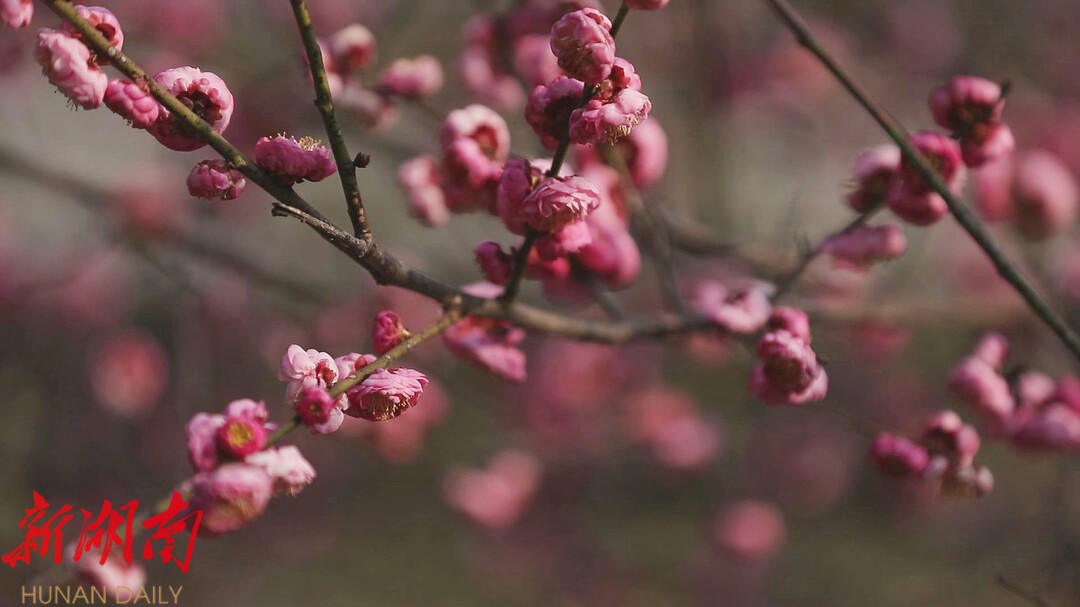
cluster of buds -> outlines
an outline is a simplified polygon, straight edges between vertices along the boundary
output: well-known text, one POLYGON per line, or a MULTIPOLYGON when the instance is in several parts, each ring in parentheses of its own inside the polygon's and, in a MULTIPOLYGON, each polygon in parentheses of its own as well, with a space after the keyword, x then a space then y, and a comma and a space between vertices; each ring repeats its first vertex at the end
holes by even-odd
POLYGON ((919 440, 915 441, 895 434, 881 433, 877 436, 871 448, 871 457, 884 473, 894 476, 916 479, 933 484, 947 497, 981 497, 991 492, 994 484, 993 476, 989 469, 973 462, 981 443, 979 435, 975 428, 967 424, 953 411, 945 410, 934 414, 923 427, 919 440))
POLYGON ((935 122, 949 131, 960 142, 964 163, 973 168, 1008 156, 1015 147, 1015 140, 1009 127, 1001 121, 1005 103, 1004 91, 1001 85, 983 78, 971 76, 958 76, 951 79, 944 85, 932 92, 929 103, 935 122))
POLYGON ((810 345, 811 339, 808 316, 802 311, 794 308, 780 307, 773 311, 766 322, 766 332, 759 341, 757 349, 758 363, 751 372, 750 389, 757 398, 766 403, 796 405, 824 399, 828 388, 828 376, 810 345))
POLYGON ((953 370, 949 379, 949 386, 954 395, 975 410, 991 434, 1008 440, 1021 449, 1037 451, 1080 452, 1080 381, 1070 375, 1055 381, 1041 372, 1030 370, 1009 373, 1005 366, 1009 343, 1001 334, 989 333, 981 339, 972 354, 961 361, 953 370))

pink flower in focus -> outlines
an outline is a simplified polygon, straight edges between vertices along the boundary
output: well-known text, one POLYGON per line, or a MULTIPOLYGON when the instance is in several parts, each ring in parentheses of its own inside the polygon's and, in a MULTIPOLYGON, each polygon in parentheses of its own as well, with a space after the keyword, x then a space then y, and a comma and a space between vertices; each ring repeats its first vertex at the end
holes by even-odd
POLYGON ((1026 237, 1033 240, 1040 240, 1062 231, 1075 221, 1080 188, 1070 169, 1056 156, 1043 150, 1034 150, 1026 153, 1016 160, 1016 170, 1012 190, 1016 206, 1018 230, 1026 237))
POLYGON ((641 254, 636 242, 630 233, 624 220, 618 216, 614 201, 608 199, 601 202, 599 208, 586 218, 585 224, 590 232, 590 242, 575 253, 575 261, 610 288, 622 288, 633 282, 639 274, 641 266, 641 254))
POLYGON ((246 186, 246 180, 243 174, 221 159, 201 161, 195 165, 189 174, 186 182, 189 192, 192 196, 209 200, 217 199, 226 200, 233 200, 241 194, 246 186))
POLYGON ((218 430, 216 435, 218 448, 222 454, 234 459, 241 459, 262 449, 266 444, 267 437, 264 424, 248 417, 242 416, 226 416, 225 423, 218 430))
POLYGON ((103 100, 108 108, 129 122, 133 128, 145 129, 158 118, 160 109, 158 102, 147 92, 131 81, 117 79, 109 82, 104 94, 103 100))
POLYGON ((329 50, 335 65, 339 71, 345 73, 364 70, 374 63, 377 52, 376 40, 373 34, 364 26, 360 24, 351 24, 333 34, 328 41, 329 50))
POLYGON ((32 18, 34 10, 33 5, 33 0, 0 0, 0 22, 9 27, 15 29, 26 27, 30 22, 32 18))
POLYGON ((161 396, 168 381, 169 369, 166 354, 159 344, 148 336, 135 332, 127 332, 112 336, 96 350, 91 363, 90 375, 92 388, 96 399, 108 410, 122 417, 131 418, 147 411, 161 396))
MULTIPOLYGON (((215 132, 223 133, 229 125, 234 108, 234 99, 225 82, 215 74, 189 66, 172 68, 159 73, 155 77, 156 81, 212 127, 215 132)), ((206 146, 205 142, 165 108, 161 106, 158 120, 149 126, 147 130, 164 146, 177 151, 190 151, 206 146)))
POLYGON ((534 456, 524 452, 507 450, 496 454, 485 469, 457 468, 450 470, 444 481, 444 494, 449 505, 467 516, 478 524, 496 531, 501 531, 512 525, 519 517, 534 495, 540 482, 541 466, 534 456))
POLYGON ((887 474, 898 476, 918 476, 923 474, 929 464, 930 458, 929 454, 925 448, 903 437, 883 432, 878 434, 871 448, 871 457, 881 470, 887 474))
POLYGON ((256 164, 284 183, 298 183, 305 180, 315 182, 334 174, 338 169, 329 149, 318 140, 306 136, 298 140, 282 135, 277 135, 271 138, 261 137, 255 145, 254 159, 256 164))
POLYGON ((495 212, 503 221, 508 230, 519 235, 524 235, 527 230, 527 220, 524 213, 524 201, 536 186, 543 178, 543 172, 524 158, 513 158, 505 163, 496 193, 495 212))
POLYGON ((428 381, 424 374, 408 368, 397 368, 393 369, 376 369, 357 386, 348 391, 350 406, 345 411, 348 415, 374 421, 387 421, 400 415, 418 402, 428 381))
POLYGON ((442 189, 438 164, 435 159, 429 156, 419 156, 403 163, 398 167, 397 178, 398 184, 406 193, 410 214, 427 226, 437 226, 445 224, 450 218, 445 195, 442 189))
POLYGON ((549 178, 540 182, 522 202, 521 212, 529 226, 538 231, 548 233, 558 232, 569 225, 583 220, 599 206, 599 191, 591 180, 577 175, 569 178, 557 177, 549 178))
MULTIPOLYGON (((76 14, 91 25, 114 47, 118 50, 123 49, 124 35, 117 18, 111 11, 103 7, 97 6, 90 7, 77 5, 75 9, 76 14)), ((81 34, 69 23, 65 21, 60 28, 67 34, 81 41, 81 34)), ((95 61, 100 65, 109 64, 108 57, 96 56, 95 61)))
POLYGON ((190 501, 192 510, 203 510, 203 515, 200 524, 200 530, 215 535, 237 530, 261 515, 265 511, 273 492, 273 479, 260 467, 243 463, 229 463, 221 466, 215 470, 198 474, 189 481, 192 494, 190 501))
POLYGON ((558 65, 569 75, 590 84, 598 83, 609 76, 615 59, 615 42, 610 33, 612 23, 603 13, 596 9, 586 8, 564 15, 552 28, 550 46, 558 61, 558 65))
POLYGON ((591 231, 586 221, 580 221, 566 225, 555 232, 542 235, 536 239, 535 248, 540 257, 546 260, 556 259, 577 252, 592 243, 591 231))
POLYGON ((108 83, 108 78, 92 60, 92 53, 82 42, 58 30, 42 29, 37 34, 35 58, 42 67, 44 74, 59 91, 83 109, 93 109, 101 105, 108 83))
POLYGON ((513 262, 512 256, 502 250, 501 246, 494 242, 488 241, 476 246, 474 250, 476 260, 487 281, 502 286, 508 283, 512 272, 513 262))
POLYGON ((901 153, 898 147, 892 144, 886 144, 865 151, 857 157, 854 169, 854 179, 855 188, 847 197, 848 205, 856 212, 863 213, 886 201, 899 173, 901 153))
POLYGON ((573 111, 570 118, 570 135, 573 142, 581 144, 614 143, 628 136, 634 127, 645 120, 652 108, 651 102, 647 96, 635 89, 624 89, 616 94, 613 100, 607 103, 597 99, 592 99, 584 106, 573 111))
POLYGON ((294 401, 294 410, 303 424, 311 429, 313 433, 328 434, 335 432, 344 420, 344 415, 339 401, 335 400, 325 388, 317 387, 306 387, 299 392, 294 401))
POLYGON ((824 252, 832 256, 837 266, 858 270, 866 270, 873 264, 898 258, 906 251, 907 243, 904 232, 891 224, 877 227, 862 226, 832 237, 825 243, 824 252))
POLYGON ((712 526, 712 540, 717 548, 744 561, 759 563, 770 560, 782 547, 785 541, 786 529, 782 515, 775 506, 766 502, 754 500, 742 500, 729 505, 720 512, 712 526))
MULTIPOLYGON (((469 316, 448 328, 443 334, 443 340, 448 349, 455 355, 500 376, 512 381, 523 382, 526 378, 526 354, 517 346, 525 339, 525 331, 503 320, 469 316)), ((487 283, 474 283, 463 288, 465 292, 478 297, 496 298, 502 291, 501 287, 487 283)))
POLYGON ((400 58, 391 63, 381 74, 378 82, 377 89, 381 94, 415 100, 435 93, 442 87, 444 80, 442 68, 437 59, 429 55, 422 55, 415 58, 400 58))
POLYGON ((627 5, 631 8, 639 10, 658 10, 667 6, 670 0, 627 0, 627 5))
POLYGON ((273 481, 273 490, 275 495, 287 494, 294 497, 306 486, 312 483, 316 476, 316 472, 312 465, 303 456, 297 447, 291 445, 268 449, 246 456, 244 463, 261 468, 273 481))
POLYGON ((373 327, 372 340, 376 354, 382 355, 411 336, 410 332, 406 329, 402 320, 394 311, 384 310, 377 314, 373 327))
POLYGON ((571 116, 581 103, 585 86, 582 81, 567 77, 560 77, 546 85, 537 86, 530 95, 525 110, 525 119, 539 137, 546 148, 553 150, 558 147, 560 138, 567 130, 571 116))
POLYGON ((741 289, 731 289, 718 281, 705 280, 698 285, 691 303, 693 309, 724 329, 738 334, 748 334, 756 332, 764 326, 768 319, 772 309, 769 296, 773 287, 763 283, 757 283, 741 289))

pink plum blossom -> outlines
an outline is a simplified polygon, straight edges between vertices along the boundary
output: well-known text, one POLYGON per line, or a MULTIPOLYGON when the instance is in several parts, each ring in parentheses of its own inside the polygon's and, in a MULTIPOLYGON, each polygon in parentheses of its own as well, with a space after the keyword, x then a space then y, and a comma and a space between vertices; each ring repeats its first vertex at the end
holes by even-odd
MULTIPOLYGON (((225 82, 218 75, 189 66, 172 68, 159 73, 153 78, 164 88, 199 117, 208 123, 216 133, 222 133, 226 130, 231 120, 235 105, 233 97, 225 82)), ((178 117, 174 116, 165 108, 161 106, 158 119, 146 129, 163 145, 176 151, 191 151, 205 146, 206 142, 184 124, 178 117)))
POLYGON ((295 412, 302 424, 310 428, 313 433, 328 434, 335 432, 341 425, 344 420, 340 399, 335 400, 325 388, 314 386, 303 388, 296 396, 293 404, 295 412))
POLYGON ((476 246, 474 252, 476 260, 486 280, 497 285, 505 285, 510 279, 513 266, 513 257, 508 253, 504 252, 496 242, 487 241, 476 246))
POLYGON ((663 465, 676 470, 690 470, 699 469, 708 464, 719 453, 722 441, 719 432, 701 416, 697 406, 689 396, 681 392, 660 388, 645 391, 632 398, 627 409, 627 426, 632 439, 649 447, 654 457, 663 465))
POLYGON ((863 213, 886 201, 898 176, 901 159, 901 153, 898 147, 892 144, 886 144, 865 151, 858 156, 855 163, 853 180, 855 187, 847 197, 848 205, 856 212, 863 213))
POLYGON ((511 526, 520 516, 531 500, 539 485, 542 465, 531 455, 524 452, 507 450, 497 454, 491 459, 487 468, 478 469, 458 467, 451 470, 444 479, 444 493, 450 506, 466 515, 475 522, 494 531, 502 531, 511 526))
POLYGON ((101 590, 109 601, 118 601, 117 588, 139 589, 143 587, 147 580, 146 570, 139 562, 126 562, 123 553, 114 547, 109 553, 104 563, 102 563, 102 549, 96 546, 89 549, 80 551, 76 541, 64 547, 64 565, 76 581, 101 590), (75 553, 79 553, 79 560, 75 560, 75 553))
POLYGON ((803 310, 786 306, 780 306, 773 309, 765 325, 765 330, 770 332, 777 331, 785 331, 808 345, 812 342, 809 317, 803 310))
POLYGON ((376 369, 358 385, 347 392, 350 405, 345 411, 348 415, 374 421, 387 421, 400 415, 418 402, 428 381, 424 374, 408 368, 397 368, 393 369, 376 369))
POLYGON ((281 134, 271 137, 261 137, 255 145, 254 159, 256 164, 284 183, 298 183, 305 180, 315 182, 334 174, 338 169, 329 149, 318 140, 306 136, 298 140, 281 134))
POLYGON ((530 94, 525 111, 525 119, 539 137, 546 148, 553 150, 557 148, 561 137, 568 127, 571 116, 580 105, 583 97, 585 85, 582 81, 573 78, 562 76, 546 85, 539 85, 530 94))
POLYGON ((246 178, 226 161, 219 159, 201 161, 194 166, 189 174, 186 182, 189 194, 195 197, 211 200, 215 199, 232 200, 242 194, 246 185, 246 178))
POLYGON ((377 90, 384 95, 409 99, 419 99, 437 92, 443 86, 444 78, 441 66, 435 57, 428 55, 422 55, 414 58, 400 58, 391 63, 381 74, 377 86, 377 90))
POLYGON ((234 459, 242 459, 246 456, 261 450, 266 444, 267 434, 263 423, 245 416, 226 416, 225 423, 217 431, 217 444, 220 452, 234 459))
POLYGON ((397 182, 406 194, 410 214, 424 224, 430 226, 444 225, 449 219, 446 197, 442 189, 438 162, 432 156, 419 156, 403 163, 398 167, 397 182))
POLYGON ((522 202, 521 214, 530 227, 543 233, 555 233, 572 224, 584 219, 599 206, 599 192, 595 184, 585 177, 574 176, 569 178, 557 177, 545 179, 536 186, 522 202))
POLYGON ((767 321, 772 309, 769 297, 772 287, 763 283, 757 283, 741 288, 731 288, 716 280, 705 280, 698 284, 691 303, 694 310, 722 328, 735 333, 746 334, 754 333, 763 327, 767 321))
POLYGON ((513 62, 515 70, 521 75, 527 85, 532 86, 544 85, 554 80, 563 74, 550 47, 548 36, 540 34, 528 34, 515 39, 513 50, 513 62))
POLYGON ((1075 221, 1080 194, 1080 186, 1071 171, 1056 155, 1040 150, 1031 150, 1018 158, 1012 190, 1016 205, 1017 227, 1024 236, 1033 240, 1041 240, 1064 230, 1075 221))
POLYGON ((136 332, 124 332, 112 336, 94 352, 90 370, 91 384, 95 398, 108 410, 122 417, 131 418, 146 412, 161 396, 168 382, 169 370, 167 356, 161 346, 149 336, 136 332))
MULTIPOLYGON (((512 109, 521 105, 524 97, 524 92, 521 85, 515 77, 505 69, 504 62, 500 60, 495 20, 487 15, 479 15, 466 23, 464 30, 465 46, 459 61, 459 73, 464 84, 484 102, 502 109, 512 109)), ((547 47, 547 36, 543 42, 547 47)))
POLYGON ((377 46, 375 38, 369 29, 360 24, 351 24, 334 33, 328 40, 329 51, 335 65, 339 71, 345 73, 364 70, 373 64, 377 53, 377 46))
POLYGON ((865 270, 873 264, 898 258, 906 251, 907 241, 903 231, 892 225, 885 225, 876 227, 862 226, 832 237, 825 244, 823 251, 832 256, 838 266, 859 270, 865 270))
POLYGON ((924 447, 903 437, 883 432, 878 434, 871 448, 871 456, 874 461, 883 472, 896 476, 909 476, 916 477, 921 475, 929 465, 930 455, 924 447))
POLYGON ((83 109, 93 109, 101 105, 108 85, 108 78, 92 60, 91 51, 80 41, 59 30, 43 29, 38 32, 35 51, 35 57, 49 81, 62 93, 83 109))
POLYGON ((612 23, 603 13, 596 9, 586 8, 565 15, 552 27, 550 47, 558 61, 558 65, 569 75, 590 84, 597 83, 609 77, 615 58, 615 42, 610 33, 612 23))
MULTIPOLYGON (((526 354, 517 346, 525 339, 525 331, 503 320, 469 316, 448 328, 443 334, 443 340, 448 349, 457 356, 491 372, 512 381, 523 382, 526 377, 526 354)), ((474 283, 463 288, 465 292, 478 297, 497 297, 502 291, 501 287, 487 283, 474 283)))
POLYGON ((372 338, 375 352, 380 355, 384 354, 391 349, 410 337, 410 333, 405 327, 401 317, 391 310, 383 310, 377 314, 373 325, 372 338))
POLYGON ((717 516, 712 527, 712 539, 717 549, 748 562, 761 562, 770 560, 782 547, 785 541, 786 531, 783 517, 777 508, 770 503, 756 500, 741 500, 725 507, 717 516))
POLYGON ((0 22, 9 27, 15 29, 26 27, 30 22, 34 13, 33 0, 0 0, 0 22))
POLYGON ((628 136, 634 127, 645 120, 651 111, 652 105, 648 97, 639 91, 632 89, 626 89, 617 93, 611 102, 606 103, 597 99, 592 99, 582 107, 573 111, 570 118, 570 135, 573 142, 581 144, 590 143, 594 144, 614 143, 628 136))
MULTIPOLYGON (((922 226, 934 223, 948 213, 948 208, 943 198, 926 184, 914 165, 905 158, 901 160, 900 172, 902 178, 895 184, 888 200, 889 208, 898 216, 912 224, 922 226)), ((939 133, 925 131, 915 134, 912 138, 912 143, 930 164, 940 175, 946 184, 953 192, 957 192, 963 185, 965 174, 959 146, 955 141, 939 133)))
POLYGON ((294 497, 306 486, 312 483, 316 475, 315 469, 301 453, 297 447, 290 445, 288 446, 271 448, 250 454, 244 459, 245 463, 262 469, 273 480, 273 490, 275 495, 287 494, 294 497))
POLYGON ((200 527, 200 531, 216 535, 227 533, 241 528, 264 512, 272 496, 274 483, 272 477, 260 467, 244 463, 227 463, 212 471, 199 473, 189 481, 192 496, 190 500, 191 508, 203 511, 200 527))
POLYGON ((225 416, 218 414, 196 413, 186 426, 187 443, 189 459, 196 471, 202 472, 210 470, 216 467, 219 460, 216 436, 218 431, 225 423, 225 416))
POLYGON ((513 158, 505 163, 496 193, 495 212, 503 221, 508 230, 519 235, 524 235, 527 230, 527 220, 524 213, 524 201, 536 186, 543 178, 543 172, 524 158, 513 158))
MULTIPOLYGON (((114 47, 118 50, 123 49, 124 35, 118 20, 114 14, 107 8, 96 6, 89 7, 78 5, 74 9, 78 16, 86 21, 92 26, 114 47)), ((71 23, 63 22, 62 31, 75 38, 81 40, 81 35, 71 23)), ((96 56, 97 63, 103 65, 108 63, 108 57, 96 56)))
POLYGON ((151 94, 131 81, 117 79, 109 82, 103 97, 104 102, 108 108, 129 122, 133 128, 145 129, 158 118, 160 107, 158 103, 151 94))
POLYGON ((957 76, 931 94, 930 105, 935 121, 944 128, 948 129, 960 140, 964 159, 969 166, 976 167, 1001 158, 1010 154, 1016 145, 1009 127, 1000 122, 1005 102, 1000 85, 986 79, 972 76, 957 76))

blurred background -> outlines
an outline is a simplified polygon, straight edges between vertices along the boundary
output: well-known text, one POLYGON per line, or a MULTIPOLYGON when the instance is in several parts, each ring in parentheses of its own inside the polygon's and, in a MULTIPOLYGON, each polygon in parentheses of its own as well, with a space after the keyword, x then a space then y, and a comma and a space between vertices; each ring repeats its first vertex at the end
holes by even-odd
MULTIPOLYGON (((796 605, 807 607, 1023 605, 1013 585, 1055 606, 1080 605, 1080 469, 1073 455, 1029 455, 988 439, 979 456, 996 474, 996 491, 979 501, 941 501, 922 488, 880 476, 865 455, 876 430, 913 431, 928 412, 952 407, 971 418, 945 389, 948 371, 988 328, 1008 334, 1021 363, 1057 376, 1075 366, 1057 342, 1027 311, 951 220, 928 228, 905 227, 910 249, 903 258, 865 274, 837 271, 826 258, 814 262, 789 299, 813 317, 816 352, 826 360, 832 390, 823 405, 772 409, 755 401, 746 388, 752 350, 707 337, 616 349, 529 335, 529 382, 513 386, 450 356, 436 339, 402 362, 434 379, 420 406, 382 428, 351 418, 335 436, 291 435, 318 471, 317 481, 296 498, 276 499, 262 519, 230 536, 197 539, 191 572, 150 563, 149 584, 184 584, 182 605, 796 605), (494 474, 507 450, 529 453, 540 466, 497 525, 468 514, 448 488, 454 469, 494 474), (640 428, 675 417, 686 425, 651 443, 640 428)), ((291 342, 339 355, 370 350, 371 321, 379 309, 394 309, 415 329, 438 318, 436 304, 400 289, 377 287, 367 274, 294 220, 270 218, 269 197, 252 186, 234 202, 190 198, 183 183, 190 166, 213 152, 172 153, 108 111, 75 112, 42 76, 32 54, 34 30, 60 23, 40 6, 31 28, 0 33, 0 300, 4 349, 0 350, 0 545, 11 551, 23 538, 17 525, 36 490, 52 503, 96 510, 101 501, 153 503, 189 474, 183 427, 191 416, 239 398, 266 399, 274 419, 286 419, 277 361, 291 342)), ((843 202, 856 154, 885 137, 759 2, 674 2, 661 12, 632 12, 618 40, 619 54, 634 62, 670 143, 666 174, 642 196, 736 253, 676 256, 683 289, 708 276, 776 274, 796 263, 801 241, 815 242, 853 217, 843 202)), ((1012 82, 1006 115, 1022 150, 1046 149, 1080 172, 1080 18, 1067 0, 864 1, 797 2, 827 46, 885 108, 911 129, 930 128, 927 94, 952 75, 969 73, 1012 82)), ((343 113, 350 149, 373 158, 359 176, 371 224, 386 249, 453 285, 480 280, 471 248, 481 241, 515 242, 495 217, 468 213, 435 230, 412 220, 394 176, 401 161, 438 150, 439 114, 483 100, 457 76, 466 23, 477 14, 505 15, 517 2, 311 0, 315 26, 322 36, 358 21, 378 39, 377 71, 399 56, 435 55, 447 73, 446 85, 425 104, 399 104, 392 118, 343 113)), ((124 25, 126 53, 150 72, 190 64, 223 76, 238 101, 228 138, 247 154, 264 134, 322 135, 288 2, 104 1, 124 25)), ((1075 326, 1080 325, 1080 255, 1074 226, 1040 243, 1024 241, 1006 221, 993 231, 1075 326)), ((636 282, 614 296, 635 316, 655 315, 662 301, 649 261, 636 282)), ((545 156, 518 103, 498 108, 511 127, 515 155, 545 156)), ((346 226, 339 185, 334 178, 297 189, 323 212, 346 226)), ((0 604, 48 564, 40 557, 30 566, 0 569, 0 604)), ((526 284, 525 300, 600 319, 597 306, 547 301, 536 284, 526 284)))

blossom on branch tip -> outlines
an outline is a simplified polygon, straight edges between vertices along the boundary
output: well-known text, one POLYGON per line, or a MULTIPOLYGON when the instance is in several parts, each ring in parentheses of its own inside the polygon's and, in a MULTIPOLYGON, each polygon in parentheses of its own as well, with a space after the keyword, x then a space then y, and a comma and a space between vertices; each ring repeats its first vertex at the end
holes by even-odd
POLYGON ((108 84, 108 78, 92 60, 92 53, 82 42, 59 30, 43 29, 37 33, 35 57, 49 81, 62 93, 82 109, 94 109, 102 104, 108 84))
POLYGON ((26 27, 31 21, 34 11, 33 0, 0 0, 0 22, 9 27, 15 29, 26 27))
POLYGON ((327 44, 335 65, 340 72, 345 73, 364 70, 374 63, 377 53, 377 46, 375 38, 369 29, 360 24, 351 24, 331 35, 327 44))
MULTIPOLYGON (((235 104, 233 96, 224 81, 215 74, 188 66, 168 69, 157 74, 154 78, 158 83, 219 134, 226 130, 231 120, 235 104)), ((163 145, 176 151, 191 151, 205 146, 206 142, 189 126, 162 106, 157 120, 146 129, 163 145)))
POLYGON ((188 176, 186 182, 189 194, 195 197, 211 200, 215 199, 232 200, 238 197, 243 192, 246 185, 246 178, 226 161, 219 159, 201 161, 194 166, 188 176))
POLYGON ((558 61, 558 65, 569 75, 590 84, 598 83, 609 76, 615 59, 615 42, 610 32, 612 25, 611 21, 600 11, 592 8, 585 8, 564 15, 552 28, 550 47, 558 61))
POLYGON ((337 171, 337 166, 329 149, 316 139, 305 137, 298 140, 281 134, 270 137, 261 137, 255 145, 254 159, 256 164, 284 183, 293 184, 306 180, 316 182, 332 175, 337 171))
POLYGON ((145 129, 159 117, 160 106, 151 94, 129 80, 122 80, 116 79, 109 82, 104 94, 103 100, 108 108, 129 122, 133 128, 145 129))
POLYGON ((378 82, 377 89, 381 94, 393 97, 401 97, 406 99, 415 100, 435 93, 442 87, 444 80, 442 68, 437 59, 429 55, 422 55, 414 58, 400 58, 391 63, 381 74, 378 82))
POLYGON ((410 337, 411 333, 406 329, 400 316, 391 310, 383 310, 376 315, 373 327, 372 340, 376 354, 382 355, 410 337))
POLYGON ((286 494, 294 497, 306 486, 312 483, 316 476, 316 472, 313 466, 303 456, 297 447, 291 445, 282 447, 272 448, 253 453, 244 459, 245 463, 261 468, 273 481, 273 490, 275 495, 286 494))

